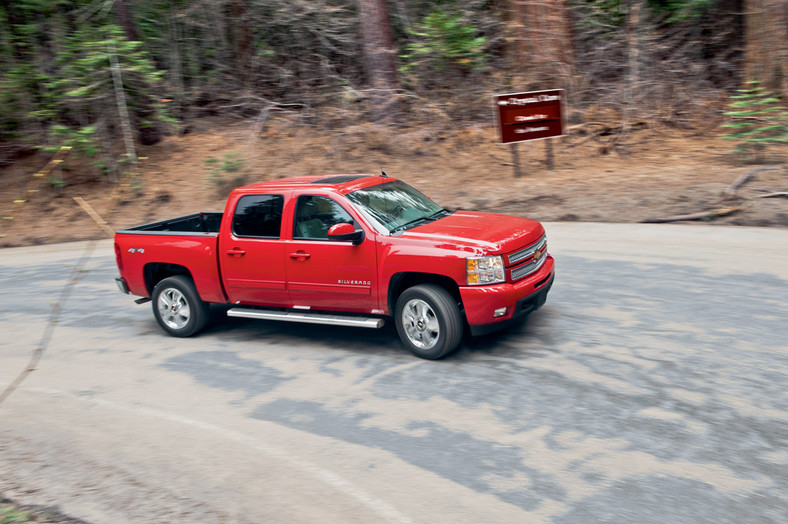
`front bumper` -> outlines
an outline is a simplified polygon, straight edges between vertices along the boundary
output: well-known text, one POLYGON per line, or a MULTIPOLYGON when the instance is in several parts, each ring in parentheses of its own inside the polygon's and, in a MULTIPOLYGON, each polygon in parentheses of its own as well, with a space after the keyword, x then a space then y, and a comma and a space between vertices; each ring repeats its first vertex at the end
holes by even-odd
POLYGON ((513 284, 507 283, 489 286, 469 287, 461 287, 460 291, 467 321, 473 336, 483 335, 503 328, 517 321, 539 308, 545 303, 547 295, 552 286, 555 276, 554 269, 555 265, 552 256, 548 255, 546 262, 537 272, 513 284), (496 317, 496 311, 500 312, 505 307, 505 313, 496 317))

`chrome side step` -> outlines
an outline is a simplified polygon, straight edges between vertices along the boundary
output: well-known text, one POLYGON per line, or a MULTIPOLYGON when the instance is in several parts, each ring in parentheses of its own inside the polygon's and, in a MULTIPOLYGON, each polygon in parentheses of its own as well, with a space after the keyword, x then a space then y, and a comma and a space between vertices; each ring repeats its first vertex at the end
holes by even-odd
POLYGON ((328 314, 310 313, 286 311, 272 311, 241 308, 232 308, 227 311, 227 315, 231 317, 236 317, 257 319, 274 320, 330 325, 371 328, 379 328, 383 326, 384 320, 380 318, 345 316, 328 314))

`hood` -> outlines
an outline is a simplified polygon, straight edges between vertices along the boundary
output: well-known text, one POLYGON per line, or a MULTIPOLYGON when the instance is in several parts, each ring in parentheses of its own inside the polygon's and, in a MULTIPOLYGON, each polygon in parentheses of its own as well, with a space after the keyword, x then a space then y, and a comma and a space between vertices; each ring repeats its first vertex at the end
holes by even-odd
POLYGON ((412 238, 427 238, 463 245, 472 244, 482 249, 489 250, 490 254, 500 254, 510 252, 538 241, 544 234, 544 228, 539 222, 524 218, 507 215, 481 212, 458 211, 433 222, 418 226, 403 233, 401 237, 412 238))

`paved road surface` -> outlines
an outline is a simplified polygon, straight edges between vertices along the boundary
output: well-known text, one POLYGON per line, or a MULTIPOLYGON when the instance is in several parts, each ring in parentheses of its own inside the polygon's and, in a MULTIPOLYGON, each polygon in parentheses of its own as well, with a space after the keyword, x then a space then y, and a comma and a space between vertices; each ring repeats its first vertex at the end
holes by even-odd
MULTIPOLYGON (((200 337, 183 340, 164 336, 149 310, 117 292, 111 242, 101 242, 67 302, 41 365, 0 408, 0 494, 28 504, 49 505, 89 522, 380 522, 731 523, 788 522, 788 230, 656 225, 547 224, 550 247, 558 262, 557 280, 546 305, 524 324, 501 334, 466 342, 460 351, 442 362, 420 361, 402 349, 391 328, 375 331, 220 318, 200 337)), ((0 250, 0 388, 13 381, 42 337, 52 306, 86 244, 0 250)))

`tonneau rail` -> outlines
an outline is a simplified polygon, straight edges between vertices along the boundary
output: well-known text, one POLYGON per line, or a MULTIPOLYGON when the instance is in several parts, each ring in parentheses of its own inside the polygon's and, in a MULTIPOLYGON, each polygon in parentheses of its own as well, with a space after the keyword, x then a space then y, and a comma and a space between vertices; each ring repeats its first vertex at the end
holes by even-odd
POLYGON ((132 227, 117 231, 118 234, 142 234, 159 235, 174 234, 190 236, 216 236, 218 233, 223 214, 220 212, 201 212, 132 227))

